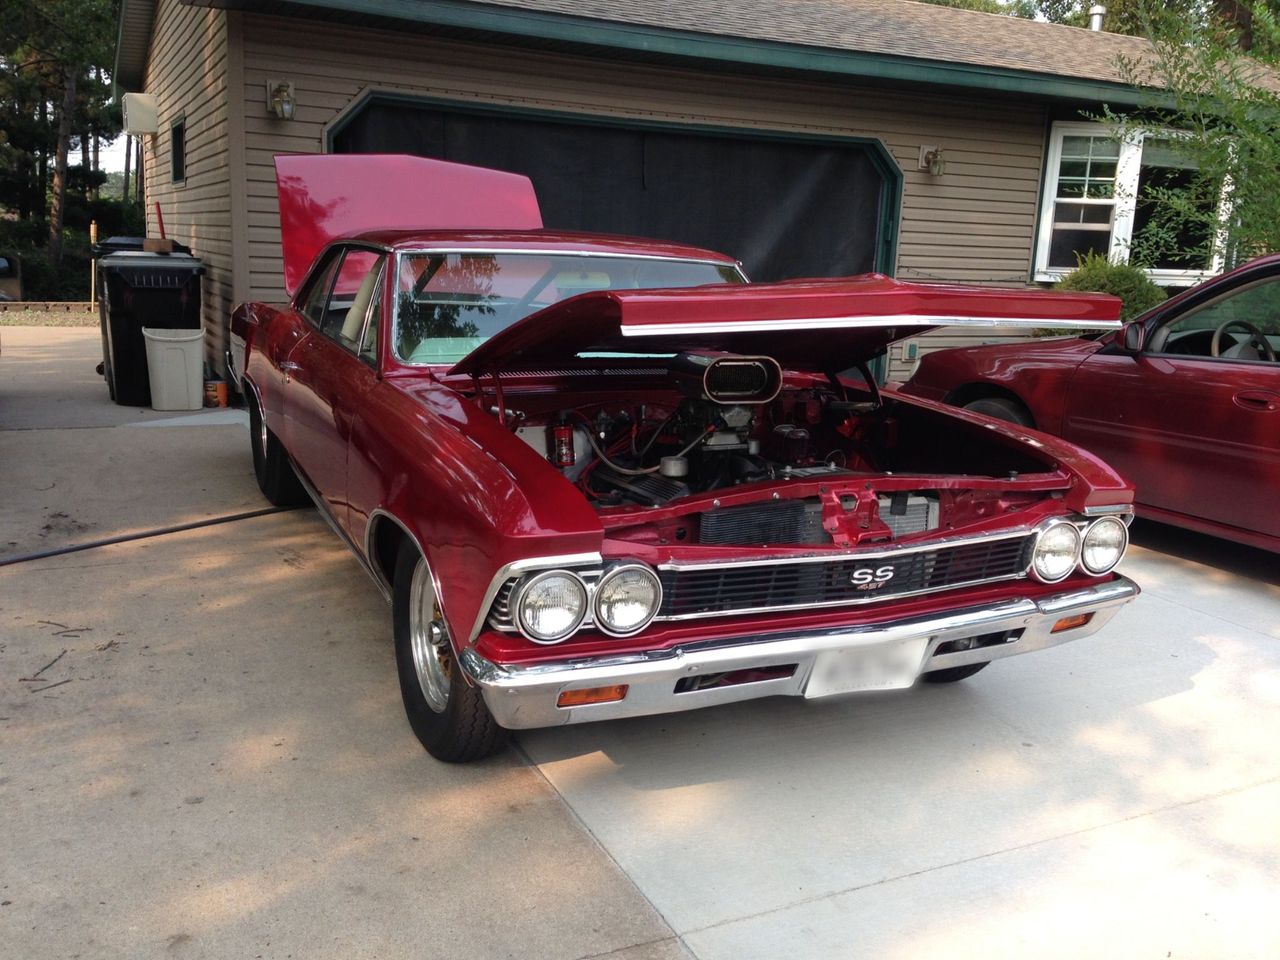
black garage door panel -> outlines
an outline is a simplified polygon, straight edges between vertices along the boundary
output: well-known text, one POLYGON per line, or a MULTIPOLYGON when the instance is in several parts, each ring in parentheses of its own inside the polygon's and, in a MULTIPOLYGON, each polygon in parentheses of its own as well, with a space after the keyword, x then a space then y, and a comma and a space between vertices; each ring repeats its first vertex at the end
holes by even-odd
POLYGON ((625 234, 693 244, 731 254, 742 260, 752 279, 764 281, 803 276, 838 276, 874 270, 884 180, 863 146, 767 139, 758 137, 639 129, 374 101, 348 123, 334 139, 335 153, 401 152, 522 173, 534 182, 547 228, 625 234))

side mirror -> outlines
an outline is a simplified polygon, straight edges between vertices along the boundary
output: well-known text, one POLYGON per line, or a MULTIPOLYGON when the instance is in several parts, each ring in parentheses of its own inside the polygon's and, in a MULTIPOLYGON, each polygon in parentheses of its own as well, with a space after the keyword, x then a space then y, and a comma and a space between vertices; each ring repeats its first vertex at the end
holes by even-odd
POLYGON ((1124 324, 1120 331, 1119 344, 1124 353, 1135 356, 1141 353, 1145 343, 1145 325, 1138 322, 1129 322, 1124 324))

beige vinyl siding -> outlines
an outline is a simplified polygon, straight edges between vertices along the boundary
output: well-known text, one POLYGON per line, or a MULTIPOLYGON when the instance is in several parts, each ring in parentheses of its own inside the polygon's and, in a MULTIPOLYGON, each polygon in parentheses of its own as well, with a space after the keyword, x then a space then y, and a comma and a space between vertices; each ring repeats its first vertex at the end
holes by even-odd
MULTIPOLYGON (((240 91, 244 113, 249 297, 271 300, 282 298, 279 233, 272 155, 283 152, 321 152, 327 127, 366 91, 377 90, 474 103, 668 122, 882 139, 904 172, 897 276, 911 280, 1024 285, 1029 275, 1046 118, 1044 107, 1013 102, 991 103, 939 94, 927 95, 593 60, 296 20, 246 15, 244 22, 244 69, 240 91), (298 105, 294 121, 278 121, 266 111, 265 88, 268 77, 293 81, 298 105), (942 178, 918 169, 920 146, 941 145, 947 165, 942 178)), ((902 375, 904 365, 895 362, 891 374, 902 375)))
POLYGON ((191 8, 174 0, 163 0, 157 5, 144 90, 157 96, 159 133, 144 140, 144 180, 148 236, 160 236, 155 206, 158 201, 168 237, 188 245, 206 266, 202 289, 207 358, 218 367, 223 350, 226 324, 233 298, 231 168, 228 145, 229 123, 227 14, 223 11, 191 8), (185 121, 185 179, 178 184, 171 181, 171 126, 179 118, 185 121))

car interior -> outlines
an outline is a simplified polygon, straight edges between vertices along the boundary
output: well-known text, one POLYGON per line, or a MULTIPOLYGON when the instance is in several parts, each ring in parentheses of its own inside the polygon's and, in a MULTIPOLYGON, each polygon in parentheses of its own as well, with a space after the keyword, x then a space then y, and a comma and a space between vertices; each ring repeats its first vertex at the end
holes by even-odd
POLYGON ((1280 352, 1280 278, 1268 278, 1228 292, 1181 315, 1154 333, 1149 352, 1215 359, 1275 363, 1280 352))

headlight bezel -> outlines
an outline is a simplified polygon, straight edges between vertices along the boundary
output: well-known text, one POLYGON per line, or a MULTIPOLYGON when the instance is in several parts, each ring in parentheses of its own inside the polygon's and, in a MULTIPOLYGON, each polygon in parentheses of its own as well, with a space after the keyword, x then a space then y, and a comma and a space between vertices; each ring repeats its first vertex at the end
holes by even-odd
POLYGON ((1103 576, 1114 570, 1124 558, 1129 542, 1129 535, 1128 526, 1120 516, 1104 516, 1096 519, 1089 523, 1082 533, 1079 555, 1079 567, 1086 573, 1093 576, 1103 576), (1115 561, 1099 569, 1090 566, 1086 559, 1086 549, 1089 537, 1103 524, 1118 526, 1120 530, 1121 538, 1115 561))
POLYGON ((1061 582, 1070 576, 1078 569, 1083 541, 1083 534, 1077 524, 1065 518, 1056 518, 1043 525, 1037 533, 1031 552, 1028 569, 1038 581, 1049 584, 1061 582), (1042 573, 1037 564, 1037 559, 1042 545, 1049 534, 1060 528, 1070 529, 1075 539, 1075 546, 1071 562, 1065 569, 1063 573, 1055 577, 1049 577, 1042 573))
POLYGON ((559 644, 573 635, 581 628, 592 607, 591 593, 581 575, 574 571, 561 568, 555 568, 529 574, 518 583, 512 596, 511 609, 512 621, 523 637, 533 643, 545 646, 559 644), (531 588, 552 577, 559 577, 574 581, 581 595, 581 607, 571 627, 553 636, 540 637, 527 625, 524 613, 524 603, 531 588))
POLYGON ((661 579, 653 568, 647 564, 637 561, 623 561, 607 567, 593 585, 590 602, 592 625, 601 632, 611 637, 620 638, 631 637, 641 632, 653 622, 661 608, 663 597, 663 591, 661 579), (625 631, 617 630, 610 626, 601 612, 601 601, 603 589, 610 580, 628 571, 638 571, 648 577, 654 585, 654 603, 647 616, 636 626, 625 631))

